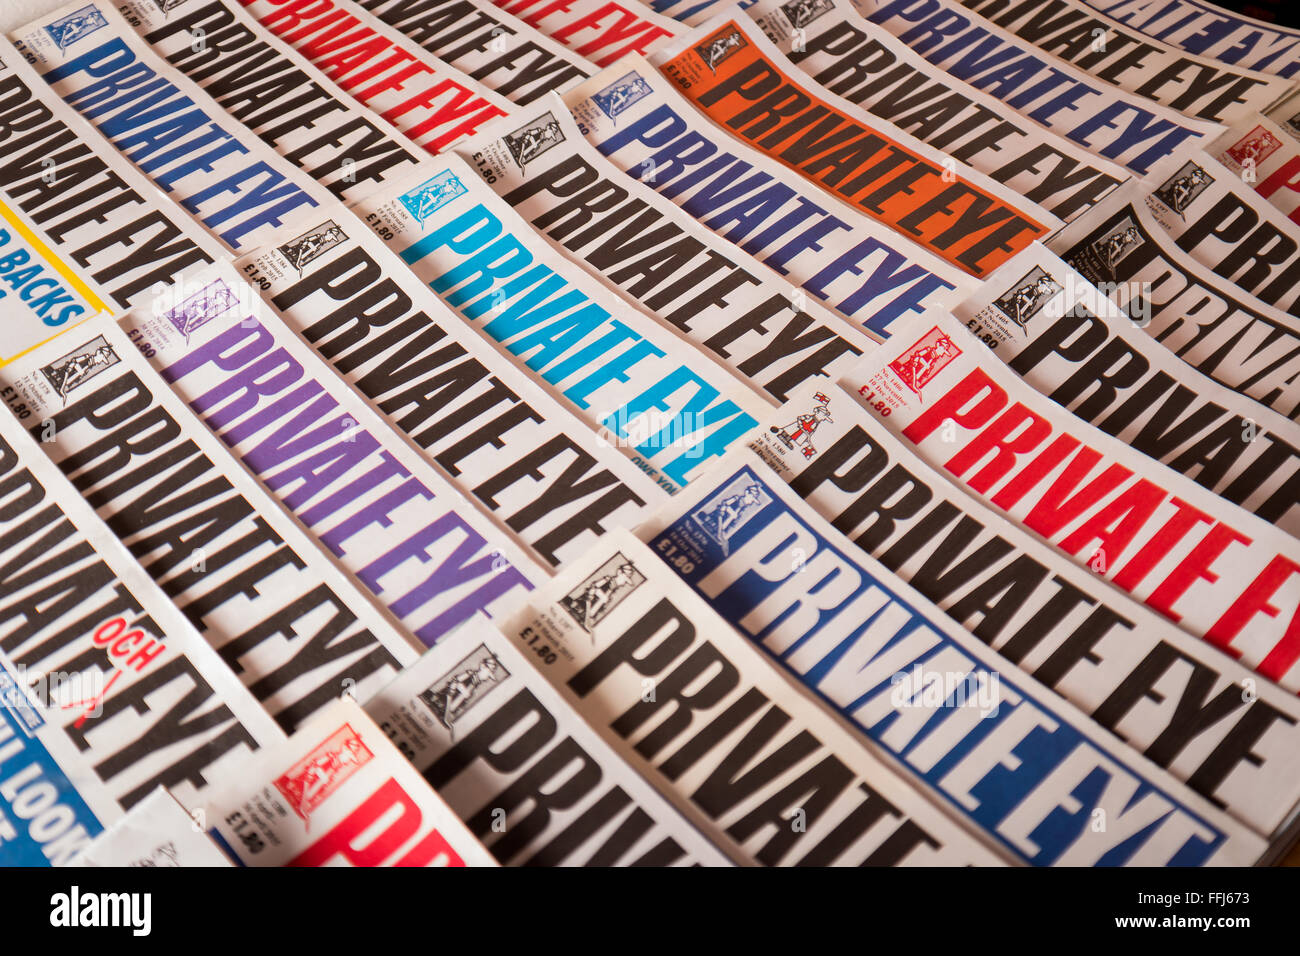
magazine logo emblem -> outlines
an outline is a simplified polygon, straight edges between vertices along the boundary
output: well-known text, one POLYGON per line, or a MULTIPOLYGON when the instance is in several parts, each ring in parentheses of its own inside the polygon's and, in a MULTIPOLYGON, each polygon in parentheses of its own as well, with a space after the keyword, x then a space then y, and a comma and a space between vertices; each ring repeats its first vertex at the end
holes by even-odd
POLYGON ((447 170, 428 180, 413 190, 399 197, 401 203, 421 226, 436 211, 460 196, 468 192, 457 176, 447 170))
POLYGON ((644 575, 619 551, 569 593, 560 599, 560 604, 588 634, 625 599, 646 581, 644 575))
POLYGON ((161 13, 165 15, 176 8, 187 2, 187 0, 152 0, 161 13))
POLYGON ((1251 132, 1227 150, 1228 155, 1240 166, 1253 165, 1257 167, 1281 146, 1281 141, 1266 129, 1257 125, 1251 132))
POLYGON ((621 77, 609 86, 592 95, 592 99, 601 110, 612 120, 616 120, 618 115, 652 92, 651 87, 638 73, 632 72, 621 77))
POLYGON ((419 694, 419 698, 444 728, 452 732, 456 722, 509 676, 509 672, 485 645, 480 645, 426 690, 419 694))
POLYGON ((350 725, 345 724, 274 782, 277 790, 282 794, 296 814, 309 823, 309 816, 316 809, 349 778, 372 758, 373 754, 350 725))
POLYGON ((888 366, 907 387, 920 397, 925 386, 962 353, 960 348, 936 326, 924 335, 888 366))
POLYGON ((174 841, 167 841, 154 847, 132 861, 129 866, 145 868, 175 868, 181 865, 178 860, 179 854, 174 841))
POLYGON ((547 151, 565 140, 558 121, 550 111, 536 120, 504 136, 503 141, 522 171, 526 171, 526 165, 547 151))
POLYGON ((87 5, 47 25, 44 29, 59 49, 64 52, 71 44, 109 24, 105 15, 92 5, 87 5))
POLYGON ((305 266, 328 251, 346 240, 347 236, 335 222, 330 220, 278 247, 279 251, 297 271, 300 277, 305 266))
POLYGON ((768 505, 772 499, 748 471, 730 482, 721 492, 690 515, 693 521, 712 539, 719 544, 724 555, 729 555, 731 539, 752 517, 768 505))
POLYGON ((695 52, 716 77, 716 67, 723 62, 734 53, 746 47, 747 43, 736 28, 729 26, 695 48, 695 52))
POLYGON ((1091 244, 1092 251, 1105 263, 1112 279, 1117 275, 1116 268, 1140 243, 1141 234, 1131 217, 1126 216, 1120 223, 1091 244))
POLYGON ((829 396, 819 390, 814 396, 817 403, 809 413, 798 415, 794 422, 784 426, 770 426, 770 431, 789 451, 799 447, 804 458, 810 459, 815 456, 816 450, 812 443, 812 435, 822 422, 834 423, 829 411, 829 396))
POLYGON ((191 334, 225 312, 237 305, 237 296, 222 280, 215 280, 163 315, 166 320, 183 336, 188 344, 191 334))
POLYGON ((823 15, 831 11, 833 7, 832 0, 792 0, 792 2, 785 3, 780 6, 788 21, 795 29, 803 28, 823 15))
POLYGON ((1040 267, 1035 267, 1011 289, 995 300, 993 304, 1021 329, 1026 331, 1028 322, 1039 312, 1050 299, 1062 290, 1062 286, 1040 267))
POLYGON ((1194 163, 1188 162, 1176 174, 1153 192, 1166 205, 1182 218, 1186 208, 1214 181, 1206 171, 1194 163))
POLYGON ((119 363, 119 358, 104 336, 98 336, 39 370, 59 396, 64 399, 76 388, 88 382, 106 370, 119 363))

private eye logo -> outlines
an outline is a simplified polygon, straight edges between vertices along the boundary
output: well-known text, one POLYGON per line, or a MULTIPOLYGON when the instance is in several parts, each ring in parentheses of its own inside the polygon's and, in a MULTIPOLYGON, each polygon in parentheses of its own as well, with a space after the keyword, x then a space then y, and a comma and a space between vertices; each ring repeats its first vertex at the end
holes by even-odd
POLYGON ((209 322, 238 305, 237 295, 221 280, 215 280, 162 315, 188 343, 192 334, 209 322))
POLYGON ((1047 302, 1062 290, 1062 286, 1041 267, 1035 267, 1012 288, 994 301, 994 306, 1013 321, 1023 331, 1027 331, 1028 322, 1041 311, 1047 302))
POLYGON ((1188 162, 1173 176, 1153 192, 1155 196, 1183 219, 1185 211, 1196 198, 1214 181, 1205 170, 1194 163, 1188 162))
POLYGON ((592 99, 601 110, 612 120, 616 120, 619 114, 630 108, 652 92, 651 87, 638 73, 632 72, 621 77, 609 86, 592 95, 592 99))
POLYGON ((794 0, 780 6, 788 21, 796 29, 803 28, 820 17, 833 9, 832 0, 794 0))
POLYGON ((40 369, 43 376, 64 401, 72 391, 90 381, 119 362, 119 357, 103 336, 98 336, 40 369))
POLYGON ((716 77, 716 68, 730 56, 748 45, 737 29, 729 27, 707 39, 703 44, 695 47, 695 52, 716 77))
POLYGON ((347 235, 334 221, 330 220, 278 247, 279 251, 297 271, 301 278, 304 267, 347 239, 347 235))
POLYGON ((521 170, 526 172, 526 165, 547 151, 565 140, 559 123, 551 112, 547 112, 536 120, 510 133, 502 138, 504 143, 521 170))
POLYGON ((923 400, 922 389, 949 364, 962 354, 962 350, 944 333, 936 325, 888 365, 907 387, 923 400))
POLYGON ((584 630, 590 634, 596 626, 632 593, 647 580, 633 563, 619 552, 604 563, 591 575, 561 599, 559 603, 584 630))
POLYGON ((510 676, 509 672, 485 645, 481 644, 427 689, 419 694, 419 698, 444 728, 453 733, 456 722, 510 676))
POLYGON ((1091 250, 1105 265, 1109 273, 1109 280, 1117 279, 1117 267, 1140 243, 1142 236, 1132 218, 1126 216, 1123 220, 1091 244, 1091 250))
POLYGON ((61 52, 65 50, 75 42, 109 24, 105 15, 92 5, 88 5, 54 21, 43 28, 61 52))
POLYGON ((1240 166, 1252 165, 1257 167, 1281 146, 1281 141, 1266 129, 1257 125, 1251 132, 1227 150, 1228 155, 1240 166))
POLYGON ((441 173, 407 193, 399 197, 400 202, 421 226, 436 211, 467 192, 459 178, 449 170, 441 173))
POLYGON ((310 825, 309 815, 316 809, 349 778, 373 758, 373 754, 349 724, 344 724, 311 752, 275 781, 275 787, 288 802, 295 813, 310 825))
POLYGON ((812 441, 813 434, 822 422, 833 423, 829 409, 830 397, 819 390, 814 397, 817 403, 810 412, 796 416, 795 422, 782 426, 770 426, 770 431, 789 450, 800 449, 802 456, 806 459, 812 459, 817 453, 812 441))
POLYGON ((731 538, 755 515, 762 511, 772 500, 750 473, 745 472, 731 482, 718 494, 691 515, 692 520, 712 539, 719 544, 724 556, 729 555, 731 538))
POLYGON ((164 16, 188 1, 186 0, 153 0, 154 4, 164 16))

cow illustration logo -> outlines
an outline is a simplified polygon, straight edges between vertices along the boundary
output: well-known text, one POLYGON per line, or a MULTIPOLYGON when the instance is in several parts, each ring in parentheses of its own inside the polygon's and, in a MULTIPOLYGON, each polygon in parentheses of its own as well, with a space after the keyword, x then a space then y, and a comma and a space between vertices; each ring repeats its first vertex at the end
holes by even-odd
POLYGON ((1227 150, 1228 155, 1240 166, 1252 166, 1257 167, 1281 146, 1281 141, 1263 126, 1256 126, 1243 138, 1227 150))
POLYGON ((1202 168, 1194 163, 1188 162, 1173 176, 1153 192, 1155 196, 1182 218, 1186 209, 1213 181, 1212 177, 1202 168))
POLYGON ((960 348, 936 326, 920 338, 889 365, 902 382, 920 398, 923 388, 962 353, 960 348))
POLYGON ((700 508, 691 514, 692 520, 711 538, 719 544, 724 555, 729 555, 731 538, 752 518, 770 503, 771 498, 752 474, 746 471, 731 482, 700 508))
POLYGON ((612 120, 616 120, 619 114, 652 93, 651 87, 638 73, 632 72, 621 77, 609 86, 592 95, 592 99, 601 110, 612 120))
POLYGON ((1112 280, 1117 276, 1117 267, 1140 243, 1142 236, 1136 224, 1131 217, 1126 216, 1121 222, 1091 244, 1092 251, 1106 265, 1112 280))
POLYGON ((65 399, 72 391, 118 363, 119 358, 104 336, 98 336, 40 369, 41 373, 61 398, 65 399))
POLYGON ((553 113, 547 112, 537 119, 505 136, 503 141, 522 171, 526 171, 526 165, 547 151, 565 140, 562 130, 553 113))
POLYGON ((163 315, 166 320, 184 337, 188 344, 191 335, 200 328, 237 305, 237 296, 222 280, 215 280, 163 315))
POLYGON ((344 242, 348 237, 334 221, 330 220, 278 247, 278 250, 298 272, 301 277, 305 266, 332 248, 344 242))
POLYGON ((623 601, 647 579, 622 553, 617 553, 574 589, 560 599, 560 604, 581 627, 589 633, 623 601))
POLYGON ((511 675, 485 645, 480 645, 427 689, 419 694, 419 698, 448 732, 454 731, 455 722, 511 675))
POLYGON ((104 14, 92 5, 88 5, 54 21, 44 28, 59 49, 64 52, 73 43, 107 25, 108 22, 104 14))
POLYGON ((795 421, 784 426, 770 426, 770 431, 788 449, 793 450, 798 446, 804 458, 810 459, 815 456, 816 450, 812 442, 812 435, 822 422, 834 423, 829 410, 829 396, 819 390, 815 395, 817 403, 809 413, 798 415, 795 421))
POLYGON ((695 48, 695 52, 715 76, 716 68, 731 55, 749 45, 734 26, 729 26, 711 37, 695 48))
POLYGON ((1012 288, 994 301, 994 305, 1014 322, 1020 329, 1025 330, 1029 321, 1035 316, 1052 297, 1062 290, 1062 286, 1040 267, 1035 267, 1012 288))
POLYGON ((785 3, 780 6, 788 21, 795 29, 803 28, 834 8, 831 0, 792 0, 792 2, 785 3))
POLYGON ((448 169, 426 181, 411 191, 399 197, 401 203, 421 226, 436 211, 467 192, 460 179, 448 169))
POLYGON ((350 724, 345 724, 275 781, 275 787, 289 803, 294 812, 309 824, 309 815, 358 770, 373 758, 373 754, 350 724))

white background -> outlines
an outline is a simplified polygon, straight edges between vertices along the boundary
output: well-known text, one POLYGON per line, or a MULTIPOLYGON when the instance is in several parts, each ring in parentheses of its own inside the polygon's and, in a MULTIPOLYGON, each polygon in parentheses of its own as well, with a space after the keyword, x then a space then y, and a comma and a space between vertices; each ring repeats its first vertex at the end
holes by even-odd
POLYGON ((0 31, 10 31, 66 4, 68 0, 0 0, 0 31))

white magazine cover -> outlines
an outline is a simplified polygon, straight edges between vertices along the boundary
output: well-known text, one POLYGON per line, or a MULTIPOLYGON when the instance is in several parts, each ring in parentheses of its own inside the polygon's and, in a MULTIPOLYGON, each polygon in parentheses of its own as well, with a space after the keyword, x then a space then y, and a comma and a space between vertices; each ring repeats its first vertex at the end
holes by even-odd
POLYGON ((843 382, 855 391, 857 400, 928 463, 946 472, 955 483, 1052 544, 1059 551, 1171 619, 1192 634, 1230 652, 1262 675, 1293 691, 1300 687, 1300 541, 1084 422, 1027 386, 953 316, 936 313, 914 319, 908 331, 867 358, 843 382))
POLYGON ((1174 623, 1120 592, 1094 571, 1065 560, 1048 545, 955 487, 943 473, 927 465, 842 389, 803 388, 757 434, 752 448, 818 514, 1015 667, 1071 702, 1098 725, 1266 838, 1286 830, 1300 801, 1300 698, 1250 671, 1229 655, 1179 629, 1174 623))
MULTIPOLYGON (((673 493, 743 440, 771 404, 722 366, 701 353, 678 331, 635 309, 581 267, 554 251, 459 158, 448 154, 426 166, 427 177, 399 185, 353 207, 412 271, 505 357, 524 369, 598 433, 597 438, 616 446, 663 488, 673 493)), ((515 155, 522 164, 555 142, 550 122, 522 129, 512 140, 515 155)))
POLYGON ((1204 0, 1087 0, 1089 5, 1159 41, 1193 53, 1251 69, 1292 78, 1300 69, 1300 31, 1251 18, 1204 0))
MULTIPOLYGON (((1083 0, 938 0, 942 9, 954 14, 964 13, 969 21, 960 33, 950 22, 945 43, 959 44, 966 35, 977 43, 990 21, 1036 47, 1057 56, 1095 78, 1160 103, 1189 116, 1230 125, 1255 112, 1262 111, 1294 88, 1289 79, 1177 50, 1089 7, 1083 0)), ((901 1, 889 0, 891 7, 902 7, 901 1)))
POLYGON ((1293 98, 1280 103, 1282 109, 1271 111, 1269 115, 1255 114, 1246 117, 1206 149, 1224 168, 1235 174, 1261 197, 1280 210, 1293 222, 1300 222, 1300 130, 1289 123, 1300 115, 1300 100, 1293 98))
POLYGON ((1264 856, 1266 841, 1103 730, 1054 693, 1020 673, 943 612, 835 530, 750 451, 731 456, 709 475, 664 506, 637 534, 685 584, 874 745, 906 769, 934 801, 1019 862, 1037 866, 1168 866, 1251 865, 1264 856))
POLYGON ((5 571, 0 589, 0 864, 7 866, 63 865, 162 784, 183 800, 193 801, 209 786, 230 778, 254 751, 283 742, 285 734, 115 538, 12 414, 0 411, 0 561, 5 571))
POLYGON ((187 214, 231 251, 255 247, 266 233, 297 213, 329 201, 331 192, 249 133, 206 93, 151 52, 114 6, 103 0, 86 4, 76 1, 10 34, 10 39, 59 97, 77 111, 177 206, 174 215, 187 214))
POLYGON ((630 533, 621 530, 545 585, 503 628, 563 696, 607 739, 623 749, 654 785, 730 852, 767 866, 1001 865, 1003 858, 961 827, 877 757, 836 717, 779 671, 678 578, 662 559, 630 533))
POLYGON ((496 123, 457 151, 478 172, 486 183, 554 248, 609 285, 627 301, 672 326, 761 394, 782 402, 790 389, 810 378, 833 381, 876 342, 862 330, 826 310, 780 276, 694 221, 684 210, 609 164, 581 133, 559 96, 521 111, 525 123, 554 122, 559 142, 535 158, 526 174, 512 157, 509 122, 496 123))
POLYGON ((939 0, 899 3, 888 0, 853 0, 869 21, 883 28, 925 57, 938 70, 970 84, 984 88, 1011 109, 1046 125, 1053 131, 1142 176, 1164 158, 1211 142, 1223 132, 1223 124, 1195 119, 1086 74, 1057 57, 990 23, 964 30, 961 23, 974 17, 945 9, 939 0), (950 26, 955 43, 944 42, 950 26))
POLYGON ((591 428, 490 345, 437 298, 373 232, 344 209, 336 209, 333 218, 289 227, 269 245, 234 264, 283 322, 356 389, 392 429, 405 435, 468 501, 491 515, 504 532, 516 536, 539 565, 550 569, 579 554, 611 526, 633 527, 668 493, 611 444, 598 440, 591 428))
POLYGON ((1154 219, 1169 232, 1179 250, 1240 289, 1269 304, 1294 314, 1300 313, 1300 226, 1280 210, 1259 198, 1247 181, 1200 150, 1169 159, 1156 168, 1143 186, 1145 202, 1154 219))
POLYGON ((563 96, 581 132, 614 165, 678 205, 703 226, 745 250, 804 290, 808 295, 876 337, 885 338, 901 317, 933 308, 949 308, 979 287, 975 277, 908 241, 886 225, 830 195, 705 120, 666 77, 642 58, 624 60, 563 96))
POLYGON ((935 76, 933 67, 920 55, 888 33, 868 23, 849 0, 764 0, 745 9, 782 53, 816 83, 875 116, 895 123, 898 127, 1026 197, 1065 222, 1079 216, 1130 175, 1126 169, 1049 130, 1033 120, 1010 111, 989 93, 944 74, 935 76))
POLYGON ((165 787, 159 787, 134 807, 119 821, 100 835, 70 862, 69 866, 87 868, 122 867, 151 868, 207 867, 226 868, 235 865, 198 822, 165 787))
POLYGON ((529 648, 518 647, 479 614, 444 639, 365 705, 366 711, 503 866, 729 866, 731 861, 634 770, 625 757, 596 733, 532 663, 529 648))
POLYGON ((425 156, 423 150, 390 124, 361 106, 290 47, 262 29, 237 0, 207 0, 199 5, 171 6, 151 0, 121 0, 122 14, 154 53, 205 90, 233 117, 340 200, 353 200, 378 185, 404 175, 425 156))
POLYGON ((178 216, 152 184, 46 85, 8 41, 0 36, 0 218, 5 240, 0 253, 26 265, 39 262, 43 267, 15 289, 26 310, 10 309, 0 356, 1 365, 102 310, 126 309, 156 283, 173 281, 184 269, 203 265, 225 254, 225 248, 186 216, 178 216), (61 281, 56 288, 48 283, 56 274, 61 281))
POLYGON ((659 15, 638 0, 492 0, 497 6, 567 47, 599 68, 604 68, 628 55, 648 56, 685 30, 674 21, 659 15))
POLYGON ((368 594, 349 579, 178 398, 144 358, 153 349, 106 316, 85 325, 0 371, 1 390, 10 408, 41 439, 40 450, 63 471, 143 567, 287 733, 316 710, 344 692, 372 693, 417 659, 423 646, 372 602, 368 594))
POLYGON ((1140 329, 1137 323, 1088 281, 1039 244, 1002 266, 971 299, 958 305, 952 314, 983 341, 1007 366, 1039 392, 1154 461, 1160 461, 1228 501, 1295 536, 1300 536, 1300 424, 1264 407, 1197 372, 1140 329))
POLYGON ((1144 331, 1196 370, 1290 419, 1300 421, 1300 319, 1259 300, 1197 263, 1177 246, 1172 236, 1154 219, 1139 184, 1125 184, 1086 217, 1076 221, 1046 243, 1050 249, 1127 311, 1144 331))
POLYGON ((370 108, 429 153, 438 154, 495 117, 509 115, 513 107, 510 101, 453 67, 433 57, 400 32, 353 5, 327 0, 306 4, 287 4, 277 0, 239 0, 264 29, 290 44, 359 103, 370 108))
POLYGON ((424 867, 496 866, 494 859, 355 701, 342 698, 276 747, 265 749, 193 807, 213 836, 241 865, 258 867, 377 866, 424 867))
POLYGON ((357 0, 356 5, 406 35, 432 56, 460 70, 521 107, 527 105, 553 91, 563 91, 599 71, 590 61, 486 0, 357 0))
POLYGON ((548 574, 518 543, 463 496, 259 299, 228 263, 212 267, 159 294, 151 309, 136 309, 123 320, 124 327, 168 385, 253 474, 302 523, 324 551, 362 584, 424 646, 430 646, 477 610, 499 616, 548 574))
POLYGON ((821 86, 790 62, 741 8, 732 7, 666 46, 650 59, 692 104, 720 128, 813 185, 894 230, 898 237, 980 279, 1015 253, 1056 230, 1062 221, 1033 201, 883 119, 871 115, 821 86))

